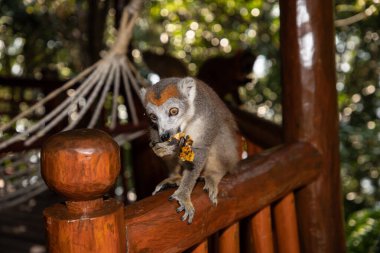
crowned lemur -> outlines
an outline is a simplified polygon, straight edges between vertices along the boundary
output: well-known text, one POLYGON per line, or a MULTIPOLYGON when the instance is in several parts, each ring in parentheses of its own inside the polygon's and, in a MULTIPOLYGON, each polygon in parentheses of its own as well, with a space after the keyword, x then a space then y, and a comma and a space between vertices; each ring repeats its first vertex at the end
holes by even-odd
POLYGON ((174 185, 179 187, 169 199, 178 200, 179 206, 177 212, 185 211, 182 220, 191 223, 195 212, 190 196, 198 178, 202 177, 205 183, 204 188, 208 193, 212 203, 217 204, 218 185, 223 176, 235 168, 239 160, 237 134, 237 127, 232 114, 221 100, 211 88, 201 81, 190 77, 184 78, 166 78, 154 85, 141 91, 142 99, 151 123, 150 130, 151 141, 150 145, 157 156, 161 157, 166 163, 170 171, 169 177, 158 184, 153 193, 154 195, 168 185, 174 185), (192 138, 194 157, 192 168, 184 167, 178 157, 179 147, 168 140, 173 136, 181 131, 192 138))

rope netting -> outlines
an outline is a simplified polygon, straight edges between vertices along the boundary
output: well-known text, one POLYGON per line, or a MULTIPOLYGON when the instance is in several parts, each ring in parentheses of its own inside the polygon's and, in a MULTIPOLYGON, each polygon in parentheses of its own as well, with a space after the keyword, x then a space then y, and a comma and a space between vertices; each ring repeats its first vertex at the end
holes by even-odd
MULTIPOLYGON (((143 0, 133 0, 124 8, 115 43, 104 57, 52 92, 35 104, 19 114, 8 122, 0 127, 0 209, 14 205, 26 200, 47 189, 41 177, 39 163, 40 156, 39 149, 31 149, 27 147, 53 131, 66 131, 80 126, 89 128, 102 127, 112 130, 119 124, 118 109, 121 103, 128 113, 128 124, 139 125, 139 120, 133 98, 139 94, 140 88, 149 85, 126 55, 135 23, 143 4, 143 0), (29 124, 24 131, 17 132, 16 125, 19 120, 35 117, 38 111, 48 103, 60 97, 62 102, 29 124), (107 126, 99 126, 99 120, 104 110, 105 103, 111 95, 111 108, 108 113, 108 121, 107 126), (26 149, 20 152, 6 152, 8 147, 20 142, 26 149), (124 97, 120 103, 119 97, 124 97)), ((144 134, 144 129, 136 132, 124 133, 115 138, 120 145, 144 134)), ((105 120, 102 124, 106 124, 105 120)))

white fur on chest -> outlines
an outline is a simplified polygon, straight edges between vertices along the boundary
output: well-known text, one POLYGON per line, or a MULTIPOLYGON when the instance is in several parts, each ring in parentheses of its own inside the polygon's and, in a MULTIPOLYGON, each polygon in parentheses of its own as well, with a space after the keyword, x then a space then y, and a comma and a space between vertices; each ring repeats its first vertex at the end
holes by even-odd
POLYGON ((196 145, 198 142, 203 143, 201 137, 202 139, 204 128, 205 130, 205 120, 202 118, 196 118, 196 119, 189 122, 188 125, 185 130, 185 133, 190 136, 193 140, 194 141, 194 145, 196 145))

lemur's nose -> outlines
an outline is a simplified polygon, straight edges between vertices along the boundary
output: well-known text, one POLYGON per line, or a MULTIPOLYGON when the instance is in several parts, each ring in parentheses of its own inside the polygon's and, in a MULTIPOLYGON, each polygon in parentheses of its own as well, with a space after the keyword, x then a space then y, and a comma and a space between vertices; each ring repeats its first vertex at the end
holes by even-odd
POLYGON ((169 132, 164 132, 160 137, 162 142, 169 140, 170 136, 169 132))

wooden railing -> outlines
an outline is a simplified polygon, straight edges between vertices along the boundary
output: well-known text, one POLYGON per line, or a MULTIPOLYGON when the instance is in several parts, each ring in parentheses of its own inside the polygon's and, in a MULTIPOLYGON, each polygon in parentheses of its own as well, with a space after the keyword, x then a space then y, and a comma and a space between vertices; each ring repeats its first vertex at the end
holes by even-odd
MULTIPOLYGON (((173 190, 165 191, 155 196, 148 197, 124 208, 112 200, 104 201, 102 197, 112 185, 117 173, 117 151, 111 139, 102 133, 87 130, 58 134, 46 142, 42 151, 43 174, 48 185, 68 198, 67 204, 60 204, 45 210, 49 248, 50 252, 143 252, 251 252, 268 253, 277 252, 336 253, 345 252, 340 191, 337 106, 335 84, 333 12, 331 0, 280 0, 281 20, 281 45, 283 93, 283 128, 255 124, 255 132, 251 131, 253 119, 242 113, 238 115, 242 132, 249 139, 258 140, 262 147, 282 144, 248 158, 237 173, 225 177, 220 184, 219 201, 217 206, 212 206, 208 198, 199 185, 195 187, 192 197, 196 212, 192 225, 181 222, 175 212, 176 204, 167 201, 173 190), (125 211, 124 218, 119 214, 125 211)), ((248 150, 257 149, 249 143, 248 150)))
MULTIPOLYGON (((270 227, 270 205, 281 199, 273 208, 274 215, 282 221, 278 223, 277 234, 278 238, 284 237, 283 243, 287 243, 289 235, 287 230, 298 227, 294 218, 293 225, 281 224, 292 215, 295 217, 295 211, 289 213, 287 202, 293 202, 293 195, 287 195, 295 190, 312 182, 318 175, 321 164, 321 156, 317 150, 307 143, 297 143, 280 146, 246 159, 237 173, 224 178, 220 184, 219 201, 217 206, 213 206, 199 184, 193 191, 192 200, 196 209, 196 217, 191 225, 181 222, 175 211, 175 203, 168 202, 168 198, 173 192, 169 190, 130 205, 125 208, 125 220, 120 215, 120 205, 111 200, 103 201, 102 197, 112 186, 119 172, 118 148, 111 138, 104 133, 97 130, 82 129, 57 134, 47 140, 42 149, 42 169, 44 178, 49 186, 69 199, 65 204, 58 204, 46 210, 44 214, 46 218, 50 252, 80 252, 86 251, 101 252, 101 246, 94 244, 92 240, 103 236, 107 252, 119 252, 123 247, 110 247, 108 241, 115 245, 127 245, 128 252, 181 252, 201 242, 206 238, 225 228, 218 238, 219 252, 240 252, 230 250, 233 246, 236 250, 240 244, 238 234, 239 228, 238 221, 255 213, 249 222, 251 227, 250 238, 252 248, 271 247, 267 243, 260 245, 264 234, 273 231, 270 227), (126 228, 127 233, 126 242, 123 229, 114 232, 114 228, 126 228), (73 241, 80 240, 80 245, 68 243, 70 236, 73 241)), ((266 236, 269 241, 274 249, 272 236, 266 236)), ((205 246, 206 240, 201 246, 205 246)))

